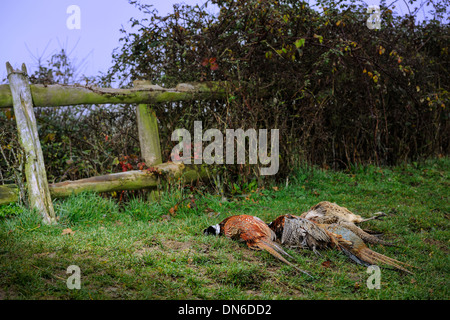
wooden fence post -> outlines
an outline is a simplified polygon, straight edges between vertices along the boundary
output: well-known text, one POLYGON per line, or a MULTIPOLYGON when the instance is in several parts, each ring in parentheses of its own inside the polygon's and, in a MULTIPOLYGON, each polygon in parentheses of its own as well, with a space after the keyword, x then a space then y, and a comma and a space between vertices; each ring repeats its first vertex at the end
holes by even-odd
POLYGON ((44 223, 50 224, 57 223, 48 185, 41 146, 38 134, 35 116, 34 114, 32 97, 25 64, 22 64, 22 71, 18 70, 14 70, 8 61, 6 65, 9 83, 13 100, 13 104, 20 144, 25 153, 25 171, 30 208, 36 209, 42 215, 44 223))
MULTIPOLYGON (((147 166, 154 166, 162 163, 162 158, 158 125, 156 114, 150 106, 146 104, 138 104, 136 111, 137 113, 137 122, 141 154, 147 166)), ((158 86, 152 86, 151 81, 137 80, 134 83, 134 88, 152 88, 150 87, 158 88, 158 86)), ((148 197, 149 201, 156 201, 159 197, 156 188, 152 188, 148 197)))
POLYGON ((148 105, 144 104, 139 104, 137 107, 137 120, 141 153, 142 156, 147 166, 151 166, 156 165, 162 163, 162 158, 160 145, 159 134, 157 119, 155 113, 152 108, 148 105))
MULTIPOLYGON (((145 104, 139 104, 137 107, 137 122, 140 144, 141 154, 147 166, 153 166, 162 163, 162 159, 159 135, 158 122, 155 113, 149 105, 145 104)), ((147 88, 152 87, 151 83, 148 81, 139 80, 134 82, 134 88, 147 88)))

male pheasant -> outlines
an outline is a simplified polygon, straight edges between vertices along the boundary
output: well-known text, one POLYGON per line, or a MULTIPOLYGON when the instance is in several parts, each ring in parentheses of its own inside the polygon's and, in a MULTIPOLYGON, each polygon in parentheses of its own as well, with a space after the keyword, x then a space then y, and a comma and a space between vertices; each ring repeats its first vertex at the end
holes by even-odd
POLYGON ((288 257, 292 257, 287 253, 277 244, 274 241, 276 237, 275 233, 259 218, 255 216, 245 215, 234 215, 226 218, 218 224, 210 226, 202 231, 207 235, 222 235, 233 240, 245 242, 250 249, 259 250, 265 250, 281 261, 296 269, 298 271, 306 274, 311 277, 313 277, 305 271, 300 269, 284 258, 282 254, 288 257))

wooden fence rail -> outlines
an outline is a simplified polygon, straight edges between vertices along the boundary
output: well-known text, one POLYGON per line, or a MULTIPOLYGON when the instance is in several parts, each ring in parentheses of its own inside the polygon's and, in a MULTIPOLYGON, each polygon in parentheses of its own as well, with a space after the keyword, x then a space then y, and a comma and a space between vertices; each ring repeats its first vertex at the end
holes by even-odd
MULTIPOLYGON (((72 181, 66 181, 57 183, 49 184, 49 190, 52 198, 61 198, 76 194, 83 192, 109 192, 125 190, 135 190, 156 187, 161 179, 168 181, 178 182, 181 178, 186 183, 209 177, 210 175, 214 174, 214 168, 205 166, 195 165, 186 165, 169 162, 157 165, 152 167, 152 171, 140 170, 135 170, 98 176, 72 181)), ((0 205, 18 201, 19 199, 19 190, 17 185, 0 185, 0 205)))
MULTIPOLYGON (((227 88, 231 85, 227 82, 213 82, 182 84, 177 85, 175 88, 163 88, 159 86, 149 84, 144 81, 135 81, 135 87, 130 89, 116 89, 112 88, 88 87, 77 85, 62 85, 58 84, 48 85, 29 85, 33 99, 34 107, 48 107, 65 106, 85 104, 150 104, 167 102, 222 99, 226 97, 227 88)), ((13 107, 13 99, 9 84, 0 85, 0 108, 9 108, 13 107)))
MULTIPOLYGON (((78 85, 29 85, 26 68, 22 64, 22 70, 14 70, 7 61, 9 85, 0 85, 0 108, 14 108, 15 115, 20 143, 25 152, 25 175, 28 193, 29 205, 41 214, 44 222, 50 224, 55 223, 56 219, 51 198, 63 197, 84 191, 101 192, 109 192, 123 190, 131 190, 155 187, 161 179, 182 179, 186 182, 208 177, 212 171, 203 165, 189 165, 162 162, 157 119, 150 105, 163 102, 225 99, 231 84, 227 82, 213 82, 180 84, 173 88, 163 88, 145 81, 135 81, 133 89, 121 89, 90 87, 85 87, 78 85), (142 156, 147 166, 152 167, 152 171, 144 170, 137 170, 51 184, 48 185, 41 147, 37 131, 33 107, 49 107, 78 105, 80 104, 137 104, 137 123, 142 156)), ((17 201, 19 197, 19 188, 14 185, 0 185, 0 205, 17 201)))

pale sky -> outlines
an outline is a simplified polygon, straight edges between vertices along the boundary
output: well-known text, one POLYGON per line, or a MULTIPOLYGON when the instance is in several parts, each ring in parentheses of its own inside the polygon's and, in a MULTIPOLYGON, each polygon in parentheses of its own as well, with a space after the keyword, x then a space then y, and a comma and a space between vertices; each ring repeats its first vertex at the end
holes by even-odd
MULTIPOLYGON (((62 47, 66 49, 75 65, 81 65, 81 73, 87 76, 98 75, 99 71, 106 72, 112 64, 111 57, 114 48, 119 47, 119 38, 123 35, 118 31, 122 26, 127 30, 132 30, 129 21, 131 17, 139 18, 143 16, 139 10, 125 0, 1 0, 0 5, 0 36, 2 43, 0 51, 0 84, 6 76, 6 69, 5 64, 8 60, 14 68, 19 68, 24 61, 30 74, 36 70, 36 61, 33 57, 42 57, 45 63, 51 55, 59 51, 62 47), (66 23, 71 14, 66 12, 70 5, 77 5, 80 9, 80 29, 69 29, 66 23)), ((141 2, 154 5, 161 15, 165 15, 173 10, 173 3, 202 4, 207 0, 142 0, 141 2)), ((367 4, 379 4, 379 0, 366 0, 367 4)), ((401 0, 396 10, 402 15, 401 0)))
MULTIPOLYGON (((0 37, 2 41, 0 52, 0 81, 6 77, 6 61, 10 62, 14 68, 19 68, 24 61, 30 74, 36 69, 36 62, 33 56, 38 57, 42 56, 44 61, 64 47, 79 64, 85 57, 87 62, 83 64, 84 73, 88 76, 96 75, 100 71, 106 72, 108 68, 112 65, 111 60, 113 49, 119 46, 119 39, 122 35, 119 31, 122 26, 127 30, 131 30, 130 17, 138 18, 143 16, 137 8, 129 4, 127 0, 27 0, 7 1, 1 0, 0 5, 0 37), (71 14, 65 13, 70 5, 77 5, 80 9, 80 29, 68 29, 66 22, 71 14)), ((174 3, 201 4, 205 2, 204 0, 153 0, 141 2, 153 4, 160 14, 164 15, 172 11, 174 3)))

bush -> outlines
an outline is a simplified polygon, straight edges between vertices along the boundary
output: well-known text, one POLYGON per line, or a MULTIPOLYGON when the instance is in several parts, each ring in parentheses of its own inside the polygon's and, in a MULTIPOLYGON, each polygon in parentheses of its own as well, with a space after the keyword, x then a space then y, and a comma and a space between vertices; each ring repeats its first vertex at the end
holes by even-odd
MULTIPOLYGON (((448 48, 449 25, 442 23, 448 6, 435 3, 433 18, 421 23, 415 21, 414 15, 399 16, 382 2, 381 30, 371 30, 365 25, 369 17, 366 5, 358 1, 343 3, 330 0, 318 1, 322 11, 312 9, 307 3, 294 0, 212 0, 203 6, 175 5, 172 13, 162 17, 149 6, 130 1, 148 15, 144 20, 131 19, 134 31, 123 31, 122 46, 113 52, 114 66, 104 75, 95 80, 96 85, 109 86, 118 82, 123 87, 130 87, 134 79, 145 79, 166 87, 172 87, 181 82, 225 80, 235 84, 229 91, 227 101, 206 101, 163 103, 153 106, 159 121, 163 161, 169 161, 172 148, 171 133, 178 128, 185 128, 192 132, 194 121, 202 121, 204 130, 215 127, 223 132, 228 128, 280 129, 280 167, 276 177, 282 179, 301 163, 315 164, 336 169, 348 169, 361 164, 388 165, 449 154, 448 73, 449 69, 448 48), (207 5, 217 8, 217 15, 208 11, 207 5), (262 92, 270 98, 260 98, 262 92)), ((63 109, 41 108, 36 114, 50 182, 54 182, 137 168, 140 162, 134 107, 124 105, 113 108, 81 107, 63 109)), ((252 182, 259 174, 256 165, 228 165, 223 167, 226 186, 238 182, 239 188, 252 182)), ((9 135, 0 142, 7 154, 0 159, 2 177, 14 175, 3 168, 8 168, 5 158, 21 159, 16 151, 15 157, 8 153, 15 138, 12 113, 0 113, 1 118, 9 135)), ((63 55, 58 55, 36 73, 34 81, 45 84, 50 69, 71 78, 74 72, 63 55)))
MULTIPOLYGON (((139 29, 134 33, 124 33, 123 46, 114 53, 115 65, 106 77, 107 81, 118 80, 126 86, 136 79, 147 79, 155 83, 169 87, 181 82, 209 80, 227 80, 238 84, 229 93, 229 101, 165 104, 156 106, 157 117, 163 120, 162 146, 172 147, 169 133, 179 126, 192 130, 193 120, 203 120, 203 128, 280 128, 281 165, 279 177, 283 177, 300 161, 346 169, 351 164, 371 163, 380 165, 449 153, 448 131, 449 127, 447 108, 449 95, 448 46, 449 26, 440 22, 446 14, 446 5, 436 5, 434 19, 418 24, 412 16, 398 16, 382 3, 381 30, 371 30, 365 26, 369 16, 365 4, 355 1, 338 5, 333 1, 318 1, 324 8, 322 13, 312 10, 307 3, 292 0, 272 1, 249 0, 245 1, 216 0, 206 3, 216 5, 220 13, 215 16, 207 11, 207 7, 175 5, 174 12, 166 16, 160 16, 146 4, 138 6, 149 14, 146 20, 131 20, 139 29), (258 94, 263 89, 271 99, 260 99, 258 94)), ((226 167, 236 176, 254 174, 255 170, 226 167)))

